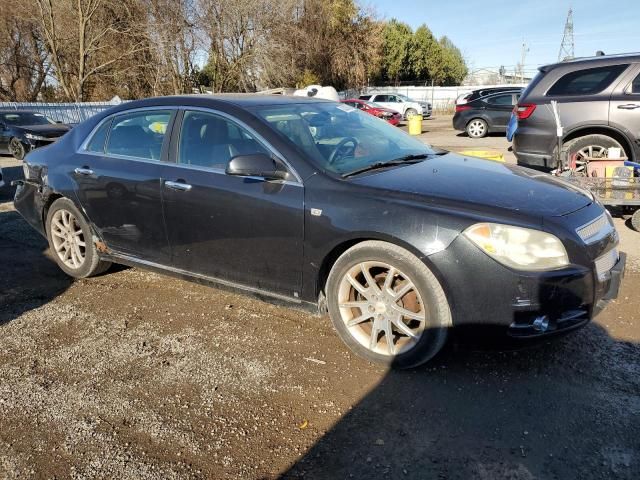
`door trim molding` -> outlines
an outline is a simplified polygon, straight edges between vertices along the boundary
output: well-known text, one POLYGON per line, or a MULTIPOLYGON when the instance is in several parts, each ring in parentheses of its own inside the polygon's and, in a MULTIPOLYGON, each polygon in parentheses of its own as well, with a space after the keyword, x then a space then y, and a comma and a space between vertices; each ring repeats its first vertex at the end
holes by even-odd
POLYGON ((300 304, 302 300, 293 296, 278 294, 273 292, 215 277, 197 273, 137 258, 129 255, 114 252, 104 255, 104 259, 111 259, 116 263, 120 262, 131 265, 138 265, 169 272, 178 275, 197 279, 227 287, 273 298, 291 303, 300 304))

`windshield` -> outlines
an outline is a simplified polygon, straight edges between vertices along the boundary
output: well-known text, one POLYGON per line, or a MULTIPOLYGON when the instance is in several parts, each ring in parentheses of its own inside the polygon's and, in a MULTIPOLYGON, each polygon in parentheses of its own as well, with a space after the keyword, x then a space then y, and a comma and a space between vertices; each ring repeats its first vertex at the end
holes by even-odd
POLYGON ((344 104, 326 102, 262 106, 255 109, 256 113, 281 135, 293 143, 321 168, 342 175, 358 170, 377 163, 390 161, 413 155, 433 155, 434 151, 430 147, 399 129, 390 125, 385 121, 344 104))
POLYGON ((0 117, 6 125, 42 125, 52 124, 56 123, 42 114, 30 112, 12 112, 10 113, 6 113, 0 114, 0 117))

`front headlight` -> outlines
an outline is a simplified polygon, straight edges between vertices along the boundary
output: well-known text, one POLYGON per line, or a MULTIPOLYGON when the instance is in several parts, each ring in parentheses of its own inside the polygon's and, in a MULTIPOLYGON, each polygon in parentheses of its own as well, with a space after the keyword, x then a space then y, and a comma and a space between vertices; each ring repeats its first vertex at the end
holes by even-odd
POLYGON ((504 265, 518 270, 535 271, 553 270, 567 266, 569 262, 567 253, 561 241, 552 234, 532 229, 492 223, 478 223, 463 231, 465 236, 491 257, 504 265))
POLYGON ((47 138, 42 136, 29 133, 25 133, 25 137, 30 140, 38 141, 41 140, 47 140, 47 138))

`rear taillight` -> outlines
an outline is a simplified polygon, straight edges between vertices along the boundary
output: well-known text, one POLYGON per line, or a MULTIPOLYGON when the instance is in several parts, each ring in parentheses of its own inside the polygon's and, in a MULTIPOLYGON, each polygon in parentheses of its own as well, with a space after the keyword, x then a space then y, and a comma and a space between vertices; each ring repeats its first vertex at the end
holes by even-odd
POLYGON ((528 118, 532 115, 536 108, 536 104, 524 104, 520 105, 515 105, 513 112, 519 120, 523 120, 528 118))
POLYGON ((472 107, 468 105, 464 105, 456 105, 455 110, 456 112, 460 112, 470 110, 472 109, 472 107))

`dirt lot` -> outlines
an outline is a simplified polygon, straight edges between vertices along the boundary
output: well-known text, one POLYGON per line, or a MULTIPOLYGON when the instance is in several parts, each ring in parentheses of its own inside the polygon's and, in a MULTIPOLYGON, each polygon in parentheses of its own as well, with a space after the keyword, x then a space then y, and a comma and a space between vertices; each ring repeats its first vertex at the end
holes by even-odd
MULTIPOLYGON (((640 479, 640 235, 616 218, 622 249, 631 255, 620 297, 590 325, 573 335, 533 349, 509 353, 453 343, 430 365, 411 372, 392 372, 370 365, 349 353, 333 333, 328 319, 236 294, 136 269, 117 268, 97 278, 73 282, 59 271, 47 252, 46 242, 25 225, 9 201, 9 188, 0 192, 0 478, 95 478, 336 479, 359 478, 462 479, 640 479)), ((426 139, 435 145, 460 150, 479 144, 451 131, 449 117, 425 121, 426 139)), ((508 145, 501 135, 482 140, 483 146, 506 151, 508 145)), ((19 163, 5 157, 0 163, 10 177, 19 176, 19 163)))

